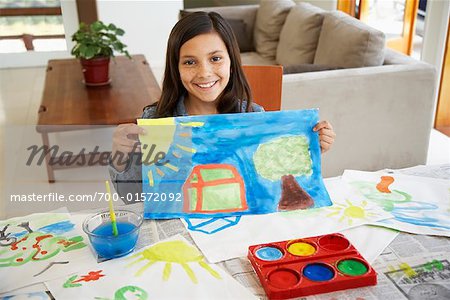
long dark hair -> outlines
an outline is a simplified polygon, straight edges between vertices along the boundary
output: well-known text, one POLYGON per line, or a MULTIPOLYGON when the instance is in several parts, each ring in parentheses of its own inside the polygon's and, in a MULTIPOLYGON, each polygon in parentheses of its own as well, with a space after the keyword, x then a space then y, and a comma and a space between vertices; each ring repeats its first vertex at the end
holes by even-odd
POLYGON ((179 98, 187 93, 182 83, 178 67, 179 63, 180 49, 184 43, 198 35, 213 32, 217 32, 225 44, 231 61, 230 80, 219 98, 217 109, 219 113, 231 113, 243 111, 243 100, 247 101, 245 112, 252 111, 252 98, 250 89, 241 65, 240 53, 236 39, 230 26, 218 13, 212 12, 194 12, 184 17, 178 21, 172 30, 168 40, 166 56, 166 63, 162 88, 162 94, 160 99, 156 104, 156 112, 155 117, 168 117, 174 114, 179 98))

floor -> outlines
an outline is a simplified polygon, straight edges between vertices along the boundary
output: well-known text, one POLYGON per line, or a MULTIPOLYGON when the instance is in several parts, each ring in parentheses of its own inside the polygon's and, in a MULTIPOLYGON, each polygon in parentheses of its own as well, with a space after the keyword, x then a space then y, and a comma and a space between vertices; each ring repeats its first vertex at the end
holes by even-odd
MULTIPOLYGON (((35 130, 35 126, 45 78, 45 67, 35 68, 5 69, 0 70, 0 137, 3 142, 0 151, 2 170, 0 174, 0 219, 8 217, 52 210, 58 207, 66 207, 70 210, 80 210, 106 207, 105 203, 100 198, 105 190, 105 181, 110 177, 106 167, 93 167, 56 171, 57 182, 53 184, 48 184, 44 164, 39 165, 37 156, 30 162, 32 145, 41 145, 41 139, 35 130), (46 201, 38 201, 38 195, 43 195, 47 197, 46 201), (65 201, 47 201, 57 199, 63 196, 65 201), (10 195, 16 195, 15 202, 10 195), (18 198, 29 201, 18 201, 18 198)), ((81 144, 89 151, 93 150, 95 145, 100 145, 101 150, 110 150, 113 128, 78 131, 62 134, 52 134, 51 141, 62 145, 64 149, 78 153, 81 144)), ((433 164, 450 163, 450 138, 432 129, 427 164, 433 164)), ((163 70, 155 68, 154 73, 157 78, 162 78, 163 70)))

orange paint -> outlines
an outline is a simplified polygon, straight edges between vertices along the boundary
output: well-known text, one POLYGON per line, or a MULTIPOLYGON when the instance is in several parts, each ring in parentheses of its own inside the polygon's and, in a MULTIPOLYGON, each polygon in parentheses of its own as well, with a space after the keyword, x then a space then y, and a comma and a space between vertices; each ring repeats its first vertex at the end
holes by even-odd
POLYGON ((390 176, 383 176, 382 175, 381 180, 376 186, 377 190, 382 193, 391 193, 391 191, 389 189, 389 185, 390 185, 394 182, 394 178, 390 176))

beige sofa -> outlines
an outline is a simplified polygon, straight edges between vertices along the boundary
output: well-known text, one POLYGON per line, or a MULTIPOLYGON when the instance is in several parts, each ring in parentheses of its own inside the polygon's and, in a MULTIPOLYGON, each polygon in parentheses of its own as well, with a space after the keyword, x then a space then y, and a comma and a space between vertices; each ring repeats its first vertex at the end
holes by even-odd
POLYGON ((428 144, 433 117, 436 74, 432 66, 388 49, 384 49, 384 35, 354 19, 339 12, 318 11, 326 17, 315 27, 301 19, 296 21, 293 8, 299 16, 306 10, 309 17, 316 14, 317 9, 305 4, 291 4, 289 0, 267 1, 262 0, 261 6, 255 5, 202 8, 194 10, 216 11, 227 19, 244 23, 238 38, 242 41, 243 36, 252 41, 254 50, 240 53, 244 64, 283 64, 286 69, 291 69, 296 57, 287 57, 296 51, 301 54, 297 60, 304 66, 308 63, 331 70, 287 74, 283 75, 282 110, 319 108, 321 118, 331 122, 337 135, 335 143, 330 151, 323 155, 322 169, 325 177, 340 175, 344 169, 375 170, 386 168, 400 168, 426 163, 428 144), (261 22, 268 23, 269 38, 262 36, 261 22), (287 32, 282 27, 298 23, 297 32, 287 32), (266 17, 274 12, 284 16, 283 20, 266 17), (307 36, 317 31, 316 41, 307 36), (277 3, 273 6, 263 7, 264 3, 277 3), (307 44, 301 39, 310 39, 307 44), (348 47, 352 48, 349 52, 344 48, 348 47), (365 30, 369 35, 361 34, 365 30), (343 31, 342 24, 347 28, 343 31), (291 49, 282 48, 286 45, 291 49))

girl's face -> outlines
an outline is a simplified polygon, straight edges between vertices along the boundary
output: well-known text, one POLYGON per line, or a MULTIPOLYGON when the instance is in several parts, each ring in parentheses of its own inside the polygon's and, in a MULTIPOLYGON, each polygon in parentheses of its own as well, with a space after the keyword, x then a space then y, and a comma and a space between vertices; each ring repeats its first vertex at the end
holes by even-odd
POLYGON ((209 33, 198 35, 184 43, 180 49, 179 70, 182 83, 188 93, 188 99, 195 102, 200 101, 209 103, 213 103, 219 96, 228 84, 230 77, 230 58, 225 44, 217 32, 209 33))

